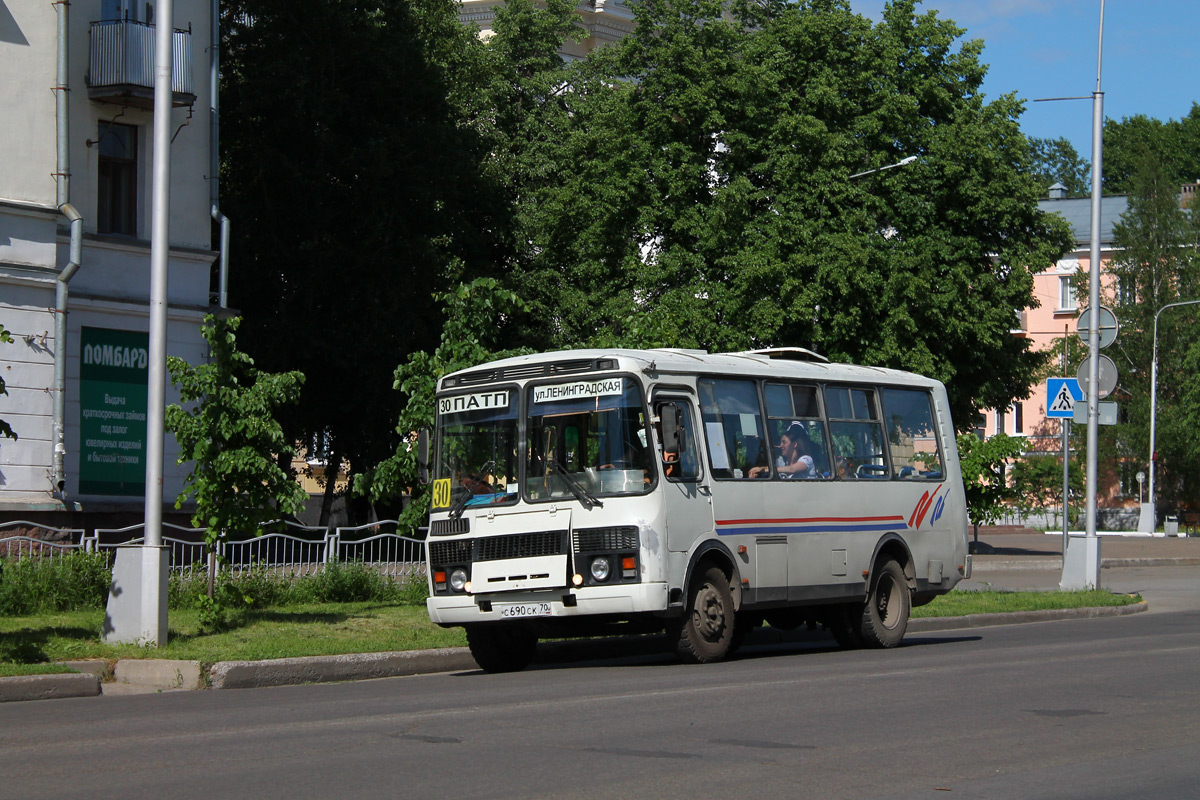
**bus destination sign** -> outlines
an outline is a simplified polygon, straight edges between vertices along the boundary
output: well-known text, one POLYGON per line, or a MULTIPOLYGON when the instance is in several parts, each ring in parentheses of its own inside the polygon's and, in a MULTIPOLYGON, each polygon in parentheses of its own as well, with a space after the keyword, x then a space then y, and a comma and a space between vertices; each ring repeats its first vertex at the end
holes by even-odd
POLYGON ((545 403, 608 396, 619 396, 624 392, 623 378, 610 378, 593 381, 585 381, 534 387, 534 403, 545 403))

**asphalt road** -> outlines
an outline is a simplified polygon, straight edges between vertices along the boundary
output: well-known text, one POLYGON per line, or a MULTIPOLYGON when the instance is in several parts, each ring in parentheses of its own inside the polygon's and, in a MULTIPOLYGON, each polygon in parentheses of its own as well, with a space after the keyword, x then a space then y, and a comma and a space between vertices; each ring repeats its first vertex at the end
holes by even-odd
POLYGON ((0 705, 0 798, 120 797, 563 798, 785 797, 790 798, 1196 798, 1200 779, 1200 610, 910 635, 899 650, 842 652, 825 643, 751 648, 734 662, 687 668, 655 655, 550 665, 509 676, 467 672, 328 685, 25 702, 0 705))

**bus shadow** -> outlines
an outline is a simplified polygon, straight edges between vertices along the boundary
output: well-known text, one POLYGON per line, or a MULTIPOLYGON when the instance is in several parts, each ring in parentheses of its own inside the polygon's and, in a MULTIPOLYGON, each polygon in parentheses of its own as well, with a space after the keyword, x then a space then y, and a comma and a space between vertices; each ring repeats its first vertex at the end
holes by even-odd
MULTIPOLYGON (((587 639, 543 641, 539 643, 537 655, 529 670, 550 670, 564 668, 619 668, 665 666, 679 663, 674 655, 668 636, 656 635, 605 637, 587 639)), ((852 651, 842 649, 827 631, 819 630, 781 631, 769 628, 759 628, 752 632, 739 650, 729 658, 729 662, 750 661, 802 654, 816 655, 852 651)), ((983 637, 976 635, 909 634, 900 645, 901 649, 978 641, 983 637)), ((480 671, 471 670, 456 673, 460 675, 485 674, 480 671)))

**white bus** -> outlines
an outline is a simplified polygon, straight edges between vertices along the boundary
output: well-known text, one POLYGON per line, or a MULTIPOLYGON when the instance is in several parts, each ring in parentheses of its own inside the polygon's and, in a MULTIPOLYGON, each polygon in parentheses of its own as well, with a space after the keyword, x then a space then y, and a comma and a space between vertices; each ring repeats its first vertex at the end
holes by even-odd
POLYGON ((433 486, 427 549, 430 619, 441 626, 463 626, 478 666, 491 672, 521 670, 533 659, 538 638, 665 630, 681 660, 717 662, 735 650, 747 631, 761 623, 785 629, 820 623, 845 647, 894 647, 905 633, 911 607, 928 602, 970 575, 967 516, 957 450, 943 384, 901 371, 831 363, 806 349, 783 349, 717 354, 685 350, 574 350, 504 359, 447 375, 439 382, 432 458, 423 432, 418 460, 433 486))

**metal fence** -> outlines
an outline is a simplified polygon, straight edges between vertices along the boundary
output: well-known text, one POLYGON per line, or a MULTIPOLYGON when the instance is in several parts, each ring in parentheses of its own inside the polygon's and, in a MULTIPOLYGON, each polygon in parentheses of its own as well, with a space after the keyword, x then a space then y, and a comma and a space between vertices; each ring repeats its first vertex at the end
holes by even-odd
MULTIPOLYGON (((248 538, 227 538, 219 542, 215 552, 217 569, 238 576, 257 568, 292 577, 317 575, 332 561, 364 563, 390 577, 399 578, 425 574, 424 542, 396 533, 397 520, 386 520, 360 526, 326 529, 279 520, 263 524, 264 532, 248 538)), ((89 535, 85 529, 61 529, 28 522, 0 523, 0 555, 13 558, 54 557, 76 550, 113 554, 117 547, 144 543, 143 524, 117 528, 97 528, 89 535), (70 541, 52 542, 24 535, 3 537, 3 529, 17 526, 49 532, 70 541)), ((205 550, 203 529, 163 523, 162 545, 169 548, 171 571, 179 574, 206 573, 210 566, 205 550)))
POLYGON ((85 529, 67 528, 56 528, 21 520, 0 523, 0 557, 20 559, 34 557, 60 557, 70 552, 78 550, 94 551, 96 542, 95 537, 87 537, 85 529), (2 531, 6 528, 13 528, 42 530, 69 539, 64 542, 51 541, 26 535, 4 536, 2 531), (78 533, 78 542, 72 541, 78 533))

